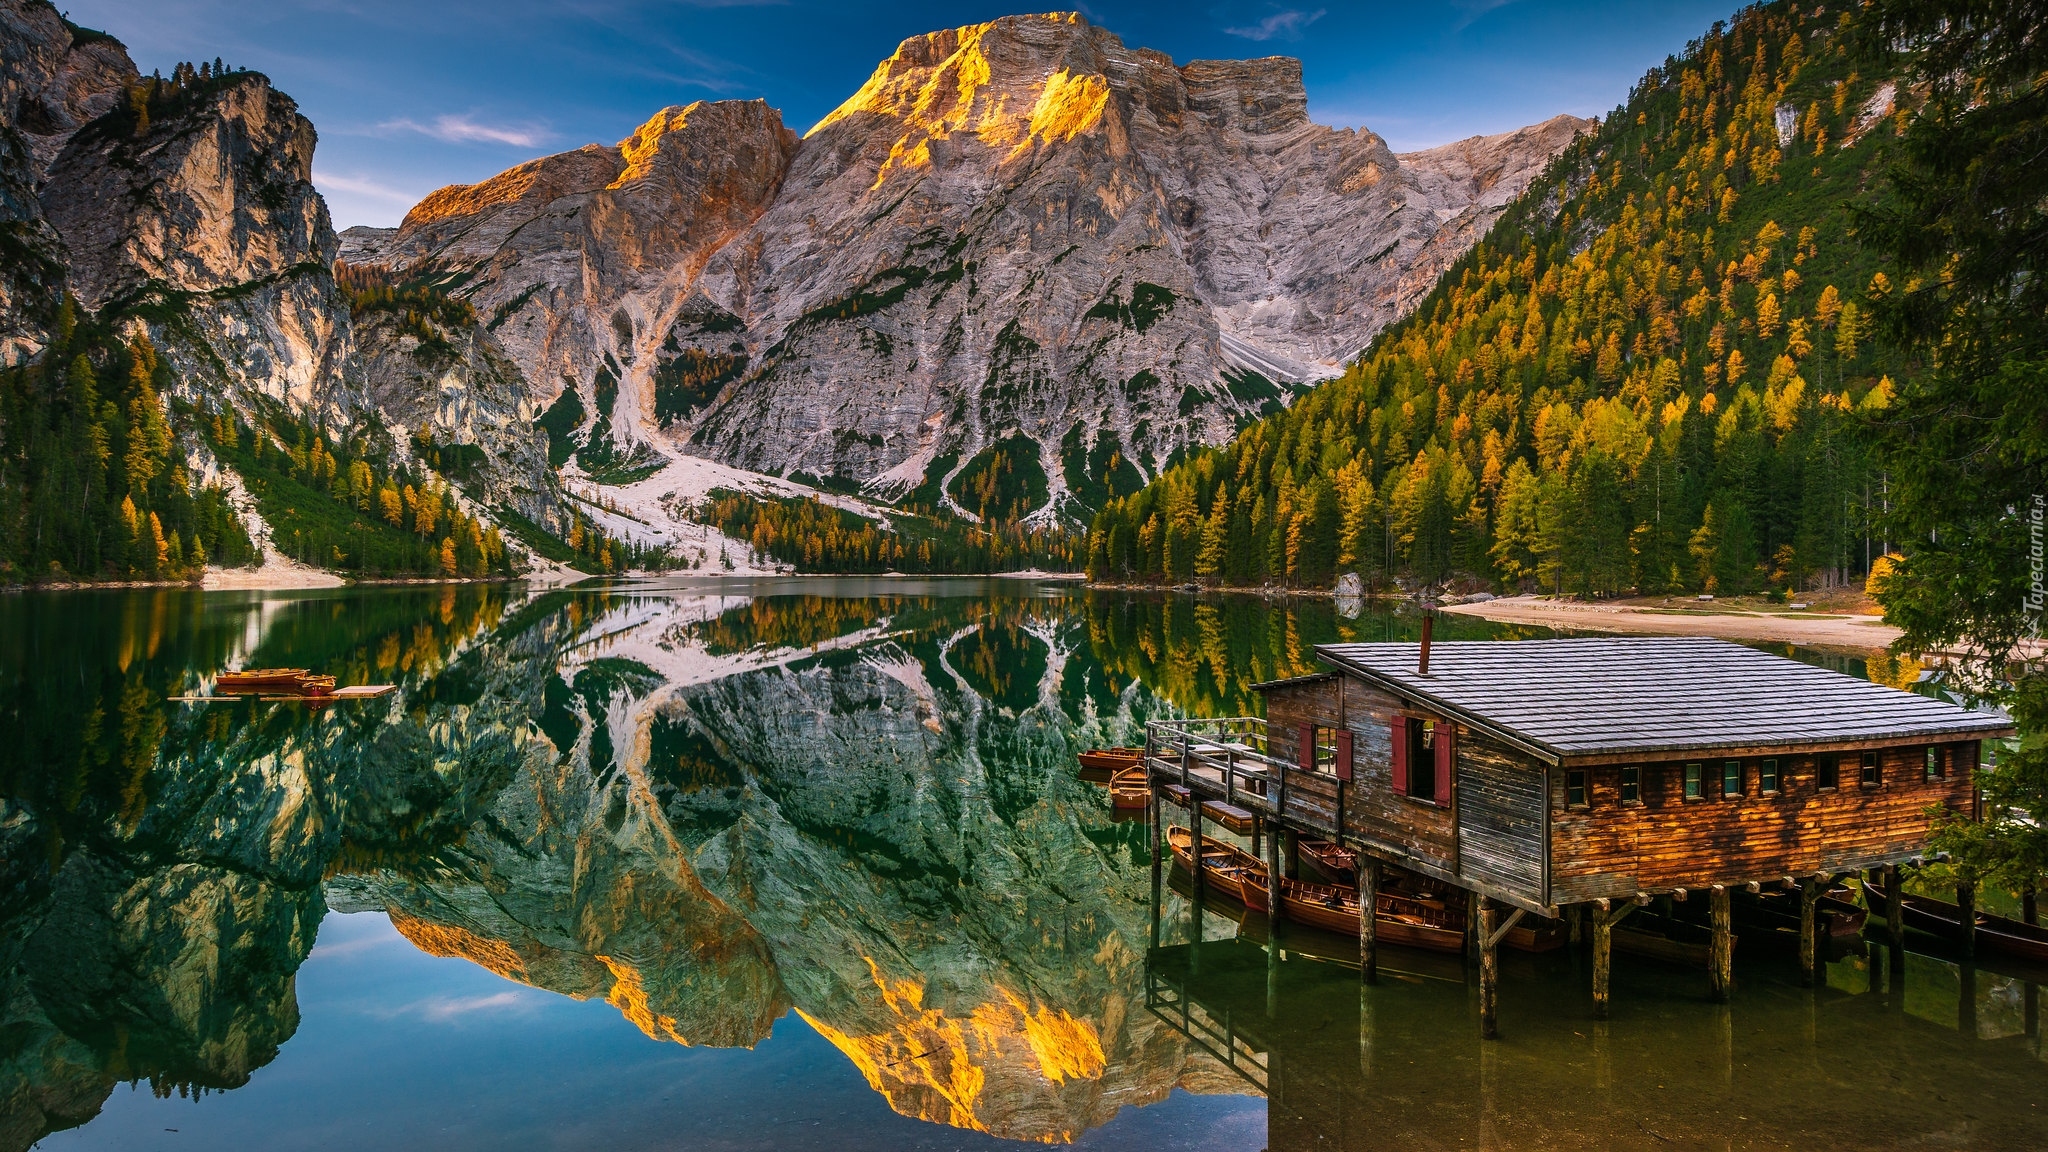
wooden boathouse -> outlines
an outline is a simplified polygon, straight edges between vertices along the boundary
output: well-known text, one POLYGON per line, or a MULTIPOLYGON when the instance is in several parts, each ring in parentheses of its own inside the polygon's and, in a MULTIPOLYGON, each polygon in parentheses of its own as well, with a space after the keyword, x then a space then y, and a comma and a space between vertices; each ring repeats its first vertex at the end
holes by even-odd
POLYGON ((1427 626, 1421 643, 1330 644, 1315 649, 1328 671, 1260 685, 1266 716, 1155 722, 1147 728, 1154 861, 1158 861, 1162 802, 1186 804, 1199 840, 1205 822, 1252 823, 1264 836, 1268 875, 1277 876, 1294 837, 1335 840, 1356 850, 1361 974, 1372 981, 1376 968, 1375 895, 1387 864, 1467 893, 1480 965, 1482 1033, 1494 1032, 1496 945, 1525 916, 1564 918, 1591 929, 1595 1013, 1606 1014, 1612 928, 1655 897, 1710 902, 1710 990, 1721 999, 1731 990, 1731 891, 1799 890, 1803 974, 1814 977, 1816 900, 1836 878, 1923 858, 1935 805, 1975 816, 1981 741, 2014 733, 2003 713, 1970 710, 1716 639, 1616 638, 1430 643, 1427 626))

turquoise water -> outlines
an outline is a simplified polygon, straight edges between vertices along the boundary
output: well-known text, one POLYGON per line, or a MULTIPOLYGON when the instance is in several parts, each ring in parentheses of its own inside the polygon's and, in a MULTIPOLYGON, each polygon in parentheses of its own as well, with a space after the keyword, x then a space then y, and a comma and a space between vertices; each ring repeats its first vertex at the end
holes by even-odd
MULTIPOLYGON (((2039 1147, 2048 1142, 2034 974, 1960 966, 1927 940, 1893 977, 1883 948, 1834 957, 1824 990, 1798 989, 1790 956, 1738 951, 1735 1003, 1708 1004, 1703 974, 1617 956, 1614 1019, 1594 1025, 1578 953, 1504 957, 1500 1044, 1478 1043, 1474 992, 1457 958, 1392 952, 1383 984, 1361 994, 1343 941, 1188 902, 1170 888, 1154 906, 1141 824, 1112 820, 1101 789, 1078 778, 1076 750, 1138 738, 1147 717, 1246 710, 1249 684, 1309 669, 1313 642, 1412 637, 1417 619, 1387 612, 1346 620, 1328 603, 1101 593, 1034 581, 799 580, 644 584, 540 593, 502 586, 380 588, 285 594, 124 591, 0 598, 0 1148, 979 1148, 1018 1142, 1173 1148, 2039 1147), (358 703, 192 702, 222 666, 303 666, 398 691, 358 703)), ((1911 678, 1889 661, 1795 652, 1876 679, 1911 678)), ((1446 617, 1439 635, 1518 637, 1537 633, 1446 617)))

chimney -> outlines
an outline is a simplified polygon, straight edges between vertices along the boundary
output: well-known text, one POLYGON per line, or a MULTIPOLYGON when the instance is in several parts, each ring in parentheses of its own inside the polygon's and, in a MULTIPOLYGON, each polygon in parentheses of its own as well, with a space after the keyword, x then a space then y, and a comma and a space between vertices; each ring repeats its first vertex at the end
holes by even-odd
POLYGON ((1434 616, 1433 612, 1425 608, 1419 652, 1418 675, 1428 676, 1429 672, 1429 662, 1434 616))

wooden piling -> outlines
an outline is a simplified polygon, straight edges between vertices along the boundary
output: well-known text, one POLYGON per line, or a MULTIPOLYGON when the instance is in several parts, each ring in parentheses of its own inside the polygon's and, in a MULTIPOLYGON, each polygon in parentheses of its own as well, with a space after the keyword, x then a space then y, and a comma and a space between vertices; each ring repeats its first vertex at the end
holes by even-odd
POLYGON ((1277 925, 1283 918, 1281 891, 1280 870, 1282 856, 1280 836, 1276 834, 1266 837, 1266 867, 1268 883, 1267 917, 1269 925, 1277 925))
POLYGON ((1359 928, 1359 943, 1362 983, 1377 983, 1376 929, 1377 895, 1380 876, 1380 862, 1362 851, 1357 854, 1356 869, 1356 881, 1360 905, 1359 928))
POLYGON ((1975 959, 1976 884, 1972 881, 1958 881, 1955 886, 1956 903, 1959 911, 1957 943, 1965 959, 1975 959))
POLYGON ((1894 947, 1893 957, 1894 967, 1903 962, 1904 929, 1902 877, 1898 865, 1890 864, 1883 868, 1882 889, 1886 893, 1887 913, 1887 929, 1890 942, 1894 947))
POLYGON ((1473 962, 1478 961, 1481 948, 1481 931, 1479 926, 1482 903, 1482 898, 1476 890, 1467 893, 1467 911, 1465 933, 1466 957, 1473 962))
POLYGON ((1163 890, 1162 837, 1162 816, 1159 784, 1156 780, 1152 782, 1151 795, 1147 806, 1150 859, 1150 904, 1148 930, 1150 945, 1156 949, 1160 942, 1160 924, 1163 890))
POLYGON ((1710 993, 1716 1002, 1726 1002, 1730 996, 1732 985, 1732 904, 1731 895, 1724 884, 1713 884, 1710 889, 1711 925, 1710 993))
POLYGON ((1204 870, 1203 861, 1205 844, 1203 830, 1202 802, 1199 796, 1193 796, 1189 803, 1191 826, 1191 892, 1193 900, 1198 906, 1204 897, 1204 870))
POLYGON ((1816 878, 1810 877, 1801 882, 1801 920, 1799 949, 1802 985, 1810 987, 1815 985, 1818 947, 1817 934, 1817 903, 1820 893, 1820 884, 1816 878))
POLYGON ((1593 966, 1592 978, 1595 1019, 1604 1019, 1608 1017, 1611 967, 1611 945, 1613 920, 1610 916, 1610 900, 1599 899, 1591 913, 1593 966))
POLYGON ((1496 935, 1499 913, 1494 901, 1482 897, 1478 902, 1480 911, 1478 929, 1480 948, 1480 1014, 1481 1038, 1487 1040, 1498 1039, 1497 1014, 1498 954, 1496 935))

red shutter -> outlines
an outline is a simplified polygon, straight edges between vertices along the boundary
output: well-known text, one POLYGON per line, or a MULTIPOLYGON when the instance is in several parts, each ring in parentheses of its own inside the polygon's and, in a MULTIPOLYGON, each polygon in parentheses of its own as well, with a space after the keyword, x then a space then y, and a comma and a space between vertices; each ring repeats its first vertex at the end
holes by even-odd
POLYGON ((1392 786, 1395 794, 1406 795, 1409 790, 1408 762, 1410 717, 1397 715, 1393 719, 1391 727, 1392 745, 1392 786))
POLYGON ((1436 722, 1433 742, 1434 746, 1436 775, 1435 803, 1440 807, 1451 806, 1455 764, 1454 748, 1455 736, 1455 723, 1445 719, 1440 719, 1436 722))
POLYGON ((1300 770, 1306 772, 1314 772, 1316 765, 1316 752, 1315 725, 1303 724, 1298 729, 1297 763, 1300 770))
POLYGON ((1336 757, 1335 770, 1337 778, 1341 781, 1349 781, 1353 779, 1353 734, 1347 726, 1336 730, 1336 757))

